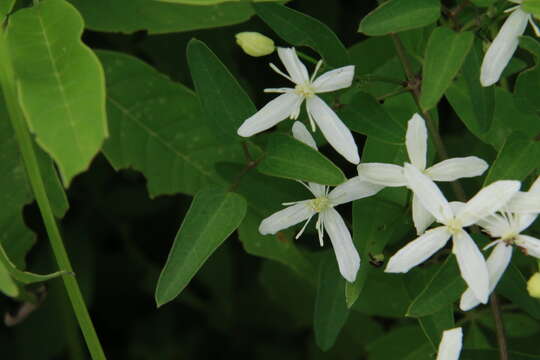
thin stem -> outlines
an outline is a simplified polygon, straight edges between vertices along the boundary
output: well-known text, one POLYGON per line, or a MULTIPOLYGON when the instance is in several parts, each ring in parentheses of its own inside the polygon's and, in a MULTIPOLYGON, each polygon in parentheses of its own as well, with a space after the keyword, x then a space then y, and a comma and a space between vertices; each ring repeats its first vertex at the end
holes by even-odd
POLYGON ((377 82, 375 81, 389 83, 398 85, 403 86, 405 85, 403 81, 398 79, 391 78, 382 76, 370 75, 363 75, 355 77, 355 80, 362 82, 377 82))
MULTIPOLYGON (((74 273, 65 248, 47 195, 34 150, 34 145, 23 114, 18 102, 15 78, 4 34, 0 29, 0 82, 8 109, 9 117, 15 133, 33 192, 42 216, 55 258, 60 269, 69 273, 74 273)), ((106 359, 83 299, 78 283, 75 276, 64 276, 63 281, 73 308, 93 360, 101 360, 106 359)))
POLYGON ((319 62, 316 59, 308 55, 303 53, 300 51, 296 50, 297 55, 301 58, 311 63, 316 65, 319 62))
POLYGON ((496 327, 496 331, 497 341, 499 349, 499 360, 509 360, 508 353, 507 344, 504 327, 504 323, 502 319, 501 311, 497 295, 493 292, 490 297, 490 304, 496 327))
POLYGON ((403 88, 399 88, 393 91, 380 96, 376 98, 377 101, 381 101, 386 99, 403 93, 409 91, 407 88, 401 87, 403 88))

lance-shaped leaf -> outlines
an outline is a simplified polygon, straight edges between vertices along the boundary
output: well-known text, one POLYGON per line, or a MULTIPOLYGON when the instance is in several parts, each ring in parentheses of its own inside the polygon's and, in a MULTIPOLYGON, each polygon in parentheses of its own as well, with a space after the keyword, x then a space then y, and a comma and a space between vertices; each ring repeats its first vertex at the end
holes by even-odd
POLYGON ((320 262, 318 285, 314 314, 314 328, 316 343, 323 351, 329 350, 334 344, 349 315, 349 310, 346 305, 345 298, 345 281, 339 272, 333 253, 328 253, 324 259, 320 262))
POLYGON ((320 184, 333 185, 338 185, 346 180, 345 176, 341 170, 328 159, 316 150, 288 135, 275 133, 269 136, 266 152, 266 156, 257 168, 262 173, 269 175, 291 179, 308 181, 320 184))
POLYGON ((116 169, 131 167, 143 172, 147 179, 150 195, 181 193, 193 194, 208 184, 223 182, 214 171, 214 163, 225 160, 229 161, 242 160, 244 155, 240 144, 224 141, 202 115, 197 98, 191 90, 166 78, 136 58, 118 53, 101 51, 97 53, 104 65, 107 79, 107 108, 111 134, 104 147, 105 155, 116 169))
POLYGON ((105 103, 105 85, 103 71, 95 54, 83 44, 80 38, 83 30, 82 18, 73 6, 63 0, 47 0, 39 3, 35 6, 18 11, 10 18, 7 36, 17 79, 21 106, 32 132, 35 133, 37 142, 57 163, 66 187, 75 175, 87 169, 92 159, 100 149, 107 134, 105 103))
POLYGON ((440 0, 389 0, 380 5, 374 10, 364 17, 359 26, 358 31, 371 36, 378 36, 423 27, 433 23, 440 17, 440 0))
POLYGON ((286 41, 296 46, 307 46, 312 48, 318 52, 330 67, 338 67, 350 64, 349 55, 345 47, 333 31, 329 27, 317 20, 311 17, 280 4, 266 3, 255 3, 253 6, 258 16, 266 23, 282 38, 286 41))
POLYGON ((82 14, 89 29, 100 31, 130 33, 137 31, 146 30, 151 34, 176 32, 219 27, 243 22, 248 20, 254 13, 250 3, 244 2, 231 2, 206 6, 201 6, 185 4, 176 4, 147 0, 95 0, 91 1, 83 0, 69 0, 82 14))
POLYGON ((225 136, 239 140, 242 139, 236 134, 237 130, 244 121, 256 112, 256 109, 248 96, 233 76, 219 59, 203 42, 193 39, 188 43, 187 54, 188 62, 197 94, 201 102, 203 113, 207 118, 207 122, 211 124, 225 136))
POLYGON ((225 191, 216 187, 211 187, 200 192, 196 195, 188 211, 176 236, 165 265, 160 275, 155 293, 156 306, 161 306, 175 298, 188 284, 209 257, 229 236, 241 223, 246 213, 247 204, 243 197, 237 194, 225 191))
POLYGON ((472 32, 465 32, 457 33, 445 27, 437 27, 433 31, 428 41, 425 56, 423 69, 420 105, 425 112, 436 105, 457 74, 463 63, 472 45, 474 38, 472 32))

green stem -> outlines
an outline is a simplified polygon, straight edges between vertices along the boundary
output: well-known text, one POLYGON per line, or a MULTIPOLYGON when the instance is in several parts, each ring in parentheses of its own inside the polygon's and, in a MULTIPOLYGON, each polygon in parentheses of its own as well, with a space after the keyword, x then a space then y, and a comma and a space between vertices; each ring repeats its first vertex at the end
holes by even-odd
MULTIPOLYGON (((16 84, 4 32, 0 30, 0 82, 8 110, 10 120, 14 130, 32 189, 43 219, 55 258, 60 269, 69 273, 74 273, 65 248, 48 198, 40 171, 31 136, 27 127, 24 116, 18 102, 16 84)), ((84 301, 77 281, 75 276, 63 276, 63 281, 73 308, 93 360, 106 359, 84 301)))
POLYGON ((316 65, 319 62, 316 59, 308 55, 303 53, 300 51, 296 50, 297 55, 301 58, 311 63, 316 65))

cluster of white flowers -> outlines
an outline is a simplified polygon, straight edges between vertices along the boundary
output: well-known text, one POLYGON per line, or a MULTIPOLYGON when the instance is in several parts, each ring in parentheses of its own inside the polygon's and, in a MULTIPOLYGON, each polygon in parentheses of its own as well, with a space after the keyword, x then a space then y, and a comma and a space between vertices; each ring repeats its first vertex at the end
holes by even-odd
MULTIPOLYGON (((267 91, 281 94, 244 122, 238 130, 240 136, 248 137, 268 129, 287 118, 297 120, 304 99, 312 131, 318 126, 330 145, 349 162, 357 164, 358 175, 331 190, 325 185, 301 182, 313 195, 312 199, 286 203, 287 207, 263 220, 259 228, 261 234, 272 234, 305 221, 296 238, 302 234, 313 216, 318 215, 316 226, 321 247, 323 243, 324 229, 328 233, 334 249, 340 272, 347 281, 354 282, 360 266, 360 258, 354 246, 351 235, 344 221, 334 207, 349 202, 374 195, 385 187, 408 187, 412 192, 412 216, 418 237, 406 245, 389 259, 385 271, 389 273, 405 273, 426 260, 452 240, 452 252, 456 256, 460 272, 468 287, 460 300, 460 307, 464 312, 486 301, 509 264, 514 245, 529 255, 540 258, 540 240, 520 233, 532 224, 540 212, 540 177, 534 183, 528 192, 519 192, 521 182, 512 180, 496 181, 483 188, 466 203, 448 201, 434 182, 446 182, 482 175, 488 168, 486 161, 474 156, 448 159, 427 168, 427 143, 428 135, 424 119, 416 113, 409 119, 405 140, 409 161, 400 166, 382 163, 361 163, 356 144, 350 131, 328 105, 317 94, 350 87, 354 76, 354 66, 347 66, 327 72, 315 78, 322 62, 318 62, 312 77, 299 59, 294 48, 277 48, 278 55, 286 69, 286 74, 270 63, 272 69, 295 84, 294 88, 265 89, 267 91), (483 249, 493 248, 487 262, 473 239, 465 229, 477 225, 495 240, 483 249), (435 221, 441 225, 427 230, 435 221)), ((529 21, 539 35, 530 14, 525 13, 518 5, 510 10, 511 14, 487 52, 481 68, 481 84, 487 87, 497 81, 518 45, 518 39, 529 21)), ((461 328, 444 331, 437 359, 457 359, 460 353, 462 333, 461 328)), ((303 124, 295 120, 292 129, 293 137, 317 150, 316 142, 303 124)), ((520 5, 522 0, 509 0, 520 5)))

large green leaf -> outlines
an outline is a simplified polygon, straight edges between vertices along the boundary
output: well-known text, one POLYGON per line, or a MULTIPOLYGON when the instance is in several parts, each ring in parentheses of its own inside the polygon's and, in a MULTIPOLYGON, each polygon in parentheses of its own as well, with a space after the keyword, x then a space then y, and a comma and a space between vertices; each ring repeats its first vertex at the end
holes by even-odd
POLYGON ((315 338, 318 346, 324 351, 329 350, 334 344, 349 315, 349 311, 346 305, 345 298, 345 281, 339 272, 336 260, 334 254, 328 253, 324 260, 320 262, 318 287, 314 315, 314 326, 315 338))
POLYGON ((440 15, 440 4, 439 0, 389 0, 380 5, 374 10, 364 17, 359 26, 358 31, 371 36, 377 36, 423 27, 436 22, 440 15))
POLYGON ((215 128, 220 130, 223 135, 229 138, 240 139, 236 132, 245 119, 256 113, 256 109, 248 96, 233 76, 219 59, 203 42, 193 39, 188 43, 187 54, 188 62, 198 96, 201 102, 203 113, 207 118, 208 123, 212 124, 215 128))
MULTIPOLYGON (((496 359, 499 355, 499 350, 495 349, 466 349, 461 353, 460 360, 491 360, 496 359)), ((508 358, 514 360, 540 360, 540 355, 532 355, 515 352, 508 352, 508 358)))
POLYGON ((316 150, 288 135, 276 133, 269 136, 266 156, 257 168, 261 172, 265 174, 284 178, 314 182, 319 184, 332 185, 338 185, 345 181, 346 179, 342 171, 329 160, 316 150))
POLYGON ((336 67, 350 65, 349 54, 339 39, 329 27, 317 20, 302 13, 289 8, 281 4, 265 3, 254 3, 253 6, 258 16, 272 28, 281 38, 290 43, 297 46, 307 46, 312 48, 318 52, 330 67, 336 67))
POLYGON ((254 13, 250 4, 245 2, 237 3, 227 3, 205 6, 167 3, 149 0, 95 0, 91 1, 83 0, 68 0, 79 10, 83 16, 87 27, 93 30, 111 32, 131 33, 136 31, 147 30, 150 34, 176 32, 219 27, 243 22, 248 20, 254 13))
POLYGON ((420 100, 420 105, 423 110, 426 111, 436 106, 438 102, 460 69, 473 43, 474 38, 472 32, 463 32, 457 33, 445 27, 438 27, 433 30, 428 42, 425 55, 422 78, 422 88, 420 100))
MULTIPOLYGON (((152 0, 155 1, 170 3, 183 4, 194 5, 198 5, 205 6, 219 4, 227 2, 240 2, 244 0, 152 0)), ((281 0, 251 0, 249 1, 256 2, 260 2, 283 1, 281 0)))
POLYGON ((388 360, 392 359, 407 360, 424 360, 433 359, 432 354, 434 352, 426 340, 418 326, 412 326, 408 325, 394 328, 368 345, 367 349, 370 360, 388 360))
POLYGON ((227 192, 215 187, 211 187, 200 192, 196 195, 175 238, 166 263, 160 275, 155 294, 156 304, 161 306, 175 298, 187 285, 206 260, 241 223, 246 213, 247 204, 243 197, 235 193, 227 192))
POLYGON ((103 71, 95 54, 83 44, 80 38, 84 27, 82 18, 73 6, 63 0, 47 0, 39 3, 35 6, 17 11, 10 19, 7 33, 7 37, 17 78, 21 105, 26 118, 40 146, 48 152, 57 163, 66 187, 75 175, 87 169, 92 159, 100 149, 107 134, 105 103, 105 85, 103 71))
POLYGON ((523 0, 521 6, 523 10, 524 11, 529 13, 538 18, 540 18, 540 1, 536 0, 523 0))
POLYGON ((11 9, 12 10, 15 3, 15 0, 5 0, 0 3, 0 21, 3 21, 3 17, 10 13, 11 9))
POLYGON ((509 136, 499 152, 495 161, 492 165, 488 173, 484 183, 486 185, 498 180, 509 179, 522 181, 534 170, 539 167, 539 162, 534 160, 540 159, 540 142, 529 139, 525 136, 519 133, 514 133, 509 136))
POLYGON ((536 91, 540 82, 540 41, 528 36, 523 36, 520 40, 520 46, 526 49, 534 56, 536 64, 533 67, 522 72, 518 77, 515 84, 515 90, 514 92, 517 105, 524 110, 538 114, 540 114, 540 92, 536 91))
POLYGON ((98 54, 104 65, 107 79, 107 99, 110 128, 110 138, 105 142, 104 153, 116 169, 131 167, 143 172, 147 179, 150 195, 181 193, 193 194, 206 185, 223 181, 215 174, 214 163, 226 160, 231 161, 244 159, 241 145, 224 141, 202 115, 198 101, 193 92, 180 84, 175 83, 158 73, 154 69, 133 57, 117 53, 101 51, 98 54))

